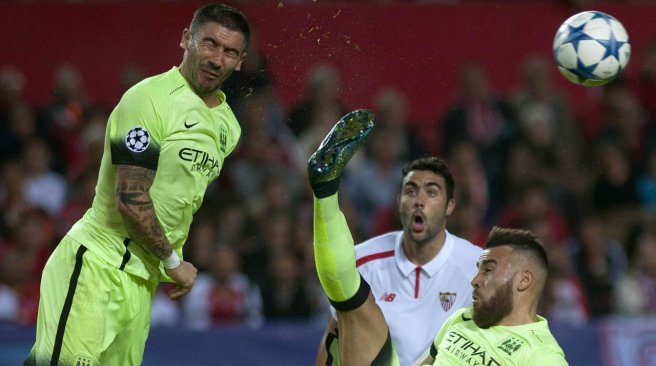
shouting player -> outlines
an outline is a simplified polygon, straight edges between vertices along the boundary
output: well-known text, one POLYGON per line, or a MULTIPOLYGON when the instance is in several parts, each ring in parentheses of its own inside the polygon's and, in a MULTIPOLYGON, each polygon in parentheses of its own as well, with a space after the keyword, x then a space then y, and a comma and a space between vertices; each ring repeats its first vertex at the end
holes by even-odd
MULTIPOLYGON (((411 365, 428 349, 444 321, 457 309, 471 304, 472 289, 469 283, 476 271, 475 265, 482 250, 465 240, 450 234, 446 229, 446 221, 455 207, 453 178, 444 161, 435 157, 415 159, 403 168, 398 201, 398 208, 404 230, 389 233, 373 238, 355 247, 356 262, 358 270, 364 280, 371 287, 371 291, 387 322, 401 365, 411 365)), ((332 316, 329 321, 317 359, 316 365, 339 365, 339 322, 332 316)), ((348 241, 348 246, 340 250, 352 250, 352 241, 348 241)))
MULTIPOLYGON (((494 230, 479 261, 479 272, 472 278, 474 306, 453 313, 440 330, 429 355, 423 361, 443 365, 469 365, 476 361, 475 357, 496 355, 500 365, 532 365, 545 359, 547 365, 567 365, 563 353, 549 332, 546 321, 536 314, 537 302, 546 278, 547 262, 545 251, 532 235, 499 235, 494 230), (499 344, 486 342, 488 335, 500 340, 499 344), (477 331, 481 333, 471 339, 463 337, 477 331), (467 332, 456 326, 466 322, 467 332), (499 298, 506 301, 500 313, 496 307, 504 304, 499 298)), ((341 174, 346 164, 363 142, 375 123, 373 114, 368 111, 355 111, 342 118, 334 127, 308 162, 308 177, 314 193, 314 246, 317 271, 322 285, 337 313, 339 332, 339 363, 351 365, 400 365, 396 346, 390 336, 390 328, 367 282, 358 272, 353 241, 344 217, 338 206, 337 192, 341 174)), ((425 220, 413 218, 412 228, 419 228, 425 220)), ((447 195, 442 189, 433 195, 447 195)))

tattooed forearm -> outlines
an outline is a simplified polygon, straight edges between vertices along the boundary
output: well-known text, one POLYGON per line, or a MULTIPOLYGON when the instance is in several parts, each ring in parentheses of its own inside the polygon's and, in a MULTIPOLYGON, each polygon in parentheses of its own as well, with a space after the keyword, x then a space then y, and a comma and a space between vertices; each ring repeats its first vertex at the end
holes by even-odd
POLYGON ((117 166, 116 203, 119 210, 122 214, 127 231, 135 240, 160 259, 164 259, 170 256, 172 251, 171 246, 162 229, 157 217, 149 192, 151 186, 155 176, 155 171, 135 166, 117 166))

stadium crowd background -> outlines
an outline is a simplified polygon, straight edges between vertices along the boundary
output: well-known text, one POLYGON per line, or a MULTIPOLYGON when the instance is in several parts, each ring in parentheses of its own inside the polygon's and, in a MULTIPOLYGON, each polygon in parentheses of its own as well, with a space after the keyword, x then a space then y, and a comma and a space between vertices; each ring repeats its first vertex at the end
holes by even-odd
MULTIPOLYGON (((380 1, 336 2, 317 1, 235 2, 255 24, 255 40, 242 71, 232 76, 224 88, 241 124, 243 136, 194 220, 184 255, 202 271, 193 290, 181 303, 171 303, 161 290, 154 304, 153 325, 203 329, 241 324, 256 328, 277 321, 325 322, 328 303, 316 279, 312 254, 312 196, 305 182, 305 161, 335 121, 350 108, 371 108, 377 113, 378 125, 364 151, 350 165, 342 186, 342 206, 357 241, 400 227, 395 210, 401 166, 410 159, 429 153, 446 157, 456 180, 456 209, 448 224, 450 231, 481 246, 491 225, 529 228, 539 235, 550 253, 551 274, 540 312, 554 324, 582 325, 614 315, 647 316, 656 314, 656 39, 656 34, 643 33, 635 45, 629 69, 621 79, 603 88, 581 88, 563 82, 549 55, 550 43, 505 52, 516 57, 501 71, 483 50, 449 62, 456 65, 442 70, 439 57, 416 61, 424 73, 451 74, 434 87, 450 97, 417 108, 417 94, 401 68, 389 70, 389 79, 371 83, 365 66, 355 74, 346 66, 366 47, 384 48, 382 43, 368 45, 366 37, 353 33, 331 37, 330 25, 340 16, 358 18, 365 34, 366 12, 379 4, 397 11, 434 6, 497 11, 534 6, 550 9, 552 27, 540 33, 552 35, 564 17, 597 4, 587 1, 476 2, 380 1), (279 28, 281 34, 311 38, 310 43, 333 42, 327 53, 293 50, 293 58, 282 59, 286 46, 270 42, 272 27, 264 21, 282 9, 310 18, 322 13, 327 15, 313 27, 294 32, 292 23, 279 28), (286 78, 301 64, 294 80, 286 78), (357 90, 357 83, 374 86, 357 90)), ((185 24, 180 24, 152 45, 144 28, 135 37, 144 37, 149 54, 123 64, 114 78, 103 70, 113 59, 92 66, 54 55, 55 64, 42 51, 52 46, 26 36, 21 28, 1 37, 9 42, 0 59, 0 321, 32 326, 36 319, 41 268, 59 239, 92 203, 107 117, 121 92, 148 75, 163 71, 179 58, 178 37, 185 24), (137 62, 159 56, 156 46, 167 50, 163 69, 137 62)), ((3 4, 2 22, 19 23, 31 35, 35 26, 10 17, 28 13, 43 21, 50 12, 77 14, 87 5, 96 10, 121 11, 121 1, 58 2, 16 1, 3 4)), ((170 13, 195 8, 195 3, 150 1, 144 11, 165 9, 170 13)), ((102 52, 105 34, 96 43, 93 35, 80 44, 60 43, 58 47, 102 52)), ((600 2, 612 14, 641 6, 638 2, 600 2)), ((75 30, 83 30, 71 16, 71 32, 61 34, 63 42, 78 39, 75 30)), ((618 16, 631 34, 639 26, 618 16)), ((389 49, 390 58, 403 58, 403 54, 389 49)), ((434 98, 425 90, 419 101, 434 98)), ((133 45, 126 45, 125 53, 135 53, 133 45)), ((431 37, 435 35, 416 33, 413 38, 431 37)), ((412 22, 401 26, 413 33, 412 22)), ((458 49, 441 49, 445 53, 456 53, 458 49)))

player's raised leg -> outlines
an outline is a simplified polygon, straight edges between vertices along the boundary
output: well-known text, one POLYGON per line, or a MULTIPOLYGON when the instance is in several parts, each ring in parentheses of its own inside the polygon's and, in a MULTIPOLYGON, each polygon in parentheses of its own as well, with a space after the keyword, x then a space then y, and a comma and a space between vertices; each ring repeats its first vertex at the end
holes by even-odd
POLYGON ((376 304, 367 283, 361 278, 356 266, 354 243, 345 218, 338 205, 338 191, 340 178, 345 166, 361 145, 373 127, 375 118, 372 112, 367 110, 357 110, 347 114, 339 120, 323 141, 318 149, 308 161, 308 178, 314 193, 314 246, 316 267, 321 284, 332 304, 337 310, 338 317, 340 345, 340 364, 345 365, 396 365, 396 356, 389 337, 389 331, 381 310, 376 304))

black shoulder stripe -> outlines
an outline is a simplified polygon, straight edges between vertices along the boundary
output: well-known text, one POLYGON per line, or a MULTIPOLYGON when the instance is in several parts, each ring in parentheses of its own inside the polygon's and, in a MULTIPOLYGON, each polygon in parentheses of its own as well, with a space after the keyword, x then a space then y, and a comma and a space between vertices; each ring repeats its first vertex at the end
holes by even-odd
POLYGON ((113 165, 131 165, 138 166, 152 170, 157 170, 160 151, 160 146, 151 142, 149 146, 142 152, 133 152, 127 147, 122 139, 115 139, 110 142, 111 159, 113 165))

